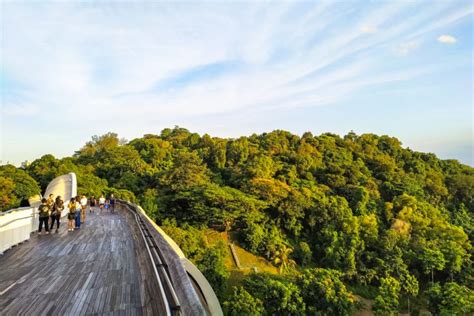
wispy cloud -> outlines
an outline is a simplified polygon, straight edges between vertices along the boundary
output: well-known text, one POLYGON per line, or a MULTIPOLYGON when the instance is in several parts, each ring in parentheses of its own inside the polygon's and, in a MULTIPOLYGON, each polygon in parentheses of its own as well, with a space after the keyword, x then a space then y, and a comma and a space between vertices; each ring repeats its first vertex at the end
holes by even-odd
POLYGON ((395 53, 400 56, 405 56, 407 55, 419 47, 419 43, 416 41, 412 40, 412 41, 401 43, 397 45, 394 49, 395 53))
MULTIPOLYGON (((154 128, 157 121, 170 125, 178 123, 182 118, 227 115, 229 123, 237 111, 252 111, 270 114, 282 109, 312 108, 351 99, 364 89, 389 87, 395 82, 409 82, 429 73, 436 74, 442 70, 433 56, 429 68, 411 60, 429 51, 430 41, 450 27, 468 19, 473 13, 473 7, 464 3, 436 2, 430 6, 423 2, 392 1, 374 4, 364 3, 321 1, 316 3, 308 2, 201 3, 131 2, 105 3, 36 3, 31 5, 11 2, 3 3, 2 24, 3 38, 1 70, 15 84, 6 86, 4 93, 9 98, 3 105, 3 115, 16 118, 20 114, 37 115, 46 120, 58 119, 75 124, 77 116, 114 118, 114 122, 131 130, 154 128), (141 124, 130 125, 132 120, 141 124)), ((428 63, 431 57, 424 55, 428 63)))
POLYGON ((441 43, 446 44, 453 44, 457 42, 456 38, 450 35, 440 35, 437 40, 441 43))

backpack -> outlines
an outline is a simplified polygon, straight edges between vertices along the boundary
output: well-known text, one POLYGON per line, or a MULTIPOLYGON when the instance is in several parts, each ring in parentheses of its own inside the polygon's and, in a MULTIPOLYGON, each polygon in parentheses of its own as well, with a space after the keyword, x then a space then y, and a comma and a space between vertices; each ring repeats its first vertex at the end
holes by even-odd
POLYGON ((76 210, 76 204, 75 202, 71 202, 68 204, 69 212, 69 213, 74 214, 75 214, 76 210))
POLYGON ((39 211, 39 216, 42 217, 48 217, 50 212, 50 209, 48 205, 42 204, 41 204, 38 209, 39 211))

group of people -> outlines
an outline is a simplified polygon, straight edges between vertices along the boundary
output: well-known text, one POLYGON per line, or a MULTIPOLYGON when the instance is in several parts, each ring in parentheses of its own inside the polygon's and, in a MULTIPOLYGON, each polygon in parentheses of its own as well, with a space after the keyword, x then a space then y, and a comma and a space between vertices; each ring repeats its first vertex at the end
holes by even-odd
MULTIPOLYGON (((76 229, 80 229, 81 223, 84 223, 86 219, 86 210, 89 205, 89 212, 94 214, 97 204, 99 208, 99 212, 104 208, 113 212, 115 211, 115 199, 112 193, 109 198, 106 199, 102 194, 98 200, 93 196, 89 199, 84 195, 71 198, 67 206, 68 206, 69 211, 67 215, 68 221, 68 232, 73 231, 76 229)), ((48 198, 43 198, 41 204, 38 209, 39 213, 39 226, 38 231, 41 236, 43 226, 45 226, 46 234, 48 234, 53 228, 55 223, 57 223, 56 231, 54 232, 58 233, 61 215, 65 207, 61 196, 57 196, 55 200, 53 194, 50 194, 48 198)))

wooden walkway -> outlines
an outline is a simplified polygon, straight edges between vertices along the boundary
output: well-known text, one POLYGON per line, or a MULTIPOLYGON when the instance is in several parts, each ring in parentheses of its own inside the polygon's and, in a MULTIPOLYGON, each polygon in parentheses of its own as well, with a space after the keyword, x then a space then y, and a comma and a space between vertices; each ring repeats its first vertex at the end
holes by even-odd
POLYGON ((144 246, 136 224, 132 222, 133 217, 124 210, 119 210, 114 215, 103 211, 101 215, 87 213, 86 223, 81 225, 81 229, 73 232, 67 232, 66 218, 62 218, 60 232, 56 234, 44 235, 33 234, 30 240, 7 251, 0 259, 0 315, 73 315, 96 314, 131 315, 165 315, 163 302, 157 302, 156 286, 145 254, 143 250, 144 246))

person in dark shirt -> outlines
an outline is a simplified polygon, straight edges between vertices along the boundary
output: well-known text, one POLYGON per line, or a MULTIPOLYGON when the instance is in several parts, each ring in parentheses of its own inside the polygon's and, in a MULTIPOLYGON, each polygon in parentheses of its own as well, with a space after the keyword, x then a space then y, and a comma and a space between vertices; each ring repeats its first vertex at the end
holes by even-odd
POLYGON ((60 220, 62 212, 64 209, 64 202, 59 195, 58 197, 57 195, 51 214, 51 223, 50 230, 52 230, 54 226, 54 223, 57 222, 57 227, 55 233, 59 233, 58 232, 60 225, 60 220))
POLYGON ((42 229, 44 223, 46 234, 49 234, 48 219, 49 219, 50 211, 50 207, 48 204, 48 200, 44 198, 43 198, 41 204, 38 209, 39 213, 39 225, 38 232, 39 230, 39 235, 42 235, 42 229))
POLYGON ((115 211, 115 199, 113 194, 111 194, 109 200, 110 207, 110 211, 113 212, 115 211))
POLYGON ((74 231, 74 224, 76 216, 76 201, 74 197, 72 198, 71 198, 69 203, 68 206, 69 211, 68 216, 68 231, 74 231))
POLYGON ((90 200, 89 201, 89 207, 90 213, 94 213, 95 205, 96 207, 97 202, 95 198, 95 196, 91 196, 90 200))

